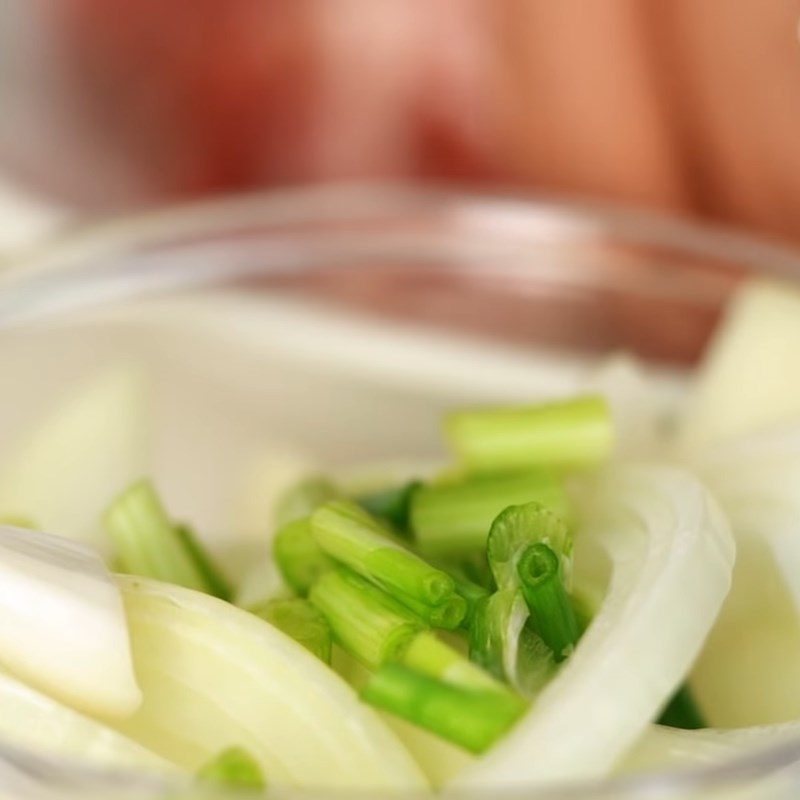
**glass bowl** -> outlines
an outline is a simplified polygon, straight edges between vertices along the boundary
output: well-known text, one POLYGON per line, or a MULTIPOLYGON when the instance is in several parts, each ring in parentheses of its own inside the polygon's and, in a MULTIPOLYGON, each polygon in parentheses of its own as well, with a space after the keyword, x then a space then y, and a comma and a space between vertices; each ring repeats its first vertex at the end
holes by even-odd
MULTIPOLYGON (((223 479, 237 465, 242 444, 262 436, 331 463, 438 456, 437 417, 452 402, 519 399, 565 390, 589 363, 610 352, 625 351, 646 359, 667 391, 674 391, 709 339, 732 292, 751 273, 800 276, 800 253, 730 232, 632 211, 508 197, 473 196, 399 186, 339 186, 240 197, 157 212, 84 230, 43 247, 0 273, 0 357, 4 364, 7 418, 0 422, 0 440, 40 412, 53 392, 76 377, 133 350, 168 373, 178 370, 190 382, 166 401, 172 443, 157 454, 154 469, 172 508, 220 529, 233 489, 223 479), (211 447, 216 467, 181 475, 178 460, 205 465, 211 447), (182 412, 193 397, 208 407, 192 424, 182 412), (199 429, 218 431, 212 445, 189 446, 199 429), (257 433, 240 422, 249 415, 264 421, 257 433), (235 397, 237 414, 219 409, 235 397)), ((512 793, 533 800, 579 800, 663 798, 796 797, 800 789, 800 741, 730 763, 512 793)), ((165 796, 169 788, 145 776, 103 770, 0 744, 0 796, 65 798, 165 796)), ((227 553, 231 566, 242 554, 227 553)))

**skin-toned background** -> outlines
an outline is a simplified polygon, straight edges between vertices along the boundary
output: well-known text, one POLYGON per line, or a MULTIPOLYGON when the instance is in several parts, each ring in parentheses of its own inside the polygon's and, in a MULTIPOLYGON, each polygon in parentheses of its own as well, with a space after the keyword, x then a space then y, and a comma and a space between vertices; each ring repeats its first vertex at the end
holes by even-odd
MULTIPOLYGON (((173 196, 246 186, 266 186, 321 179, 419 177, 608 199, 694 214, 800 240, 800 2, 792 0, 272 0, 62 0, 47 15, 48 26, 57 32, 59 62, 70 83, 58 91, 91 122, 101 146, 113 147, 151 195, 173 196)), ((93 140, 91 154, 96 166, 103 148, 93 140)), ((103 194, 118 177, 109 170, 103 194)), ((48 169, 55 176, 65 163, 48 169)))

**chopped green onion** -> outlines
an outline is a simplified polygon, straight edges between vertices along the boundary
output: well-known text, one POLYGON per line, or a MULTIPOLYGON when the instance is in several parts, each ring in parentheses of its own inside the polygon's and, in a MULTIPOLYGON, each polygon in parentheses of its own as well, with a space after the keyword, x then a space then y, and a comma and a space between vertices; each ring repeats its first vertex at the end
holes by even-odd
POLYGON ((280 600, 274 600, 252 608, 251 611, 294 639, 322 661, 329 664, 331 660, 332 634, 330 625, 318 609, 306 600, 298 598, 280 600))
POLYGON ((116 561, 123 572, 144 577, 149 577, 211 594, 216 587, 210 583, 168 516, 151 483, 142 479, 128 488, 113 503, 104 516, 105 527, 116 549, 116 561))
POLYGON ((468 612, 468 605, 466 600, 456 592, 451 595, 444 601, 437 605, 430 605, 408 595, 395 591, 391 595, 409 609, 430 626, 447 630, 455 630, 462 625, 468 612))
POLYGON ((338 567, 323 575, 312 588, 309 597, 310 602, 324 615, 331 627, 335 641, 347 652, 365 665, 374 668, 398 656, 414 635, 424 629, 425 625, 414 613, 371 583, 346 568, 338 567))
POLYGON ((423 486, 414 493, 411 503, 411 524, 420 550, 426 554, 439 557, 463 556, 485 548, 490 527, 499 513, 508 506, 537 501, 565 519, 570 519, 569 501, 562 480, 549 470, 536 469, 515 473, 471 477, 457 483, 423 486))
POLYGON ((311 476, 292 486, 280 496, 276 502, 273 515, 276 526, 281 527, 288 523, 304 517, 310 516, 318 507, 331 500, 341 497, 342 493, 331 481, 321 476, 311 476))
POLYGON ((367 702, 428 730, 474 753, 482 753, 504 735, 524 713, 526 706, 522 699, 508 692, 467 690, 420 673, 401 664, 391 663, 383 666, 373 675, 361 693, 361 697, 367 702))
POLYGON ((708 724, 698 706, 688 685, 685 684, 678 689, 664 709, 658 720, 658 724, 670 727, 691 730, 706 728, 708 724))
POLYGON ((506 691, 506 687, 497 681, 485 671, 464 657, 456 650, 440 640, 433 633, 425 631, 416 635, 398 657, 398 662, 416 671, 453 685, 468 689, 506 691))
POLYGON ((492 523, 487 542, 487 555, 497 586, 501 588, 509 588, 520 585, 517 570, 517 563, 523 552, 530 544, 541 542, 549 546, 559 557, 562 567, 562 574, 569 579, 571 574, 572 538, 563 519, 540 503, 534 501, 520 505, 511 506, 503 510, 492 523))
POLYGON ((607 402, 600 396, 586 396, 528 406, 453 411, 445 420, 445 430, 449 443, 460 460, 468 469, 476 471, 496 471, 537 466, 580 468, 596 466, 608 458, 613 446, 613 426, 607 402))
POLYGON ((175 533, 194 563, 197 569, 203 576, 209 588, 208 593, 230 602, 233 593, 229 583, 212 561, 204 547, 198 540, 194 532, 189 526, 180 524, 175 526, 175 533))
POLYGON ((266 788, 266 781, 260 765, 248 751, 240 747, 232 747, 223 751, 211 761, 198 770, 197 776, 200 780, 243 789, 261 790, 266 788))
POLYGON ((470 659, 501 681, 507 681, 526 697, 534 697, 553 675, 555 668, 553 653, 534 630, 527 625, 529 613, 520 591, 516 589, 507 589, 499 591, 478 603, 469 633, 469 651, 470 659))
POLYGON ((318 578, 333 567, 334 563, 317 545, 312 532, 310 518, 306 517, 291 521, 283 525, 276 534, 273 543, 273 557, 287 584, 300 595, 306 595, 318 578))
POLYGON ((466 578, 454 578, 456 585, 456 591, 465 601, 467 609, 464 617, 462 621, 461 626, 468 629, 474 617, 475 611, 477 604, 489 596, 489 591, 482 586, 466 578))
POLYGON ((400 599, 406 597, 415 602, 433 606, 441 605, 451 598, 455 591, 454 582, 446 573, 433 567, 389 538, 388 533, 378 522, 356 504, 349 501, 331 501, 318 509, 311 517, 312 529, 316 541, 327 554, 400 599))
POLYGON ((522 592, 531 614, 532 624, 543 640, 553 651, 556 661, 561 661, 571 652, 579 637, 579 629, 571 601, 563 583, 559 558, 553 550, 546 544, 539 542, 528 547, 519 560, 517 568, 522 584, 522 592))
POLYGON ((420 481, 412 481, 407 483, 358 497, 357 502, 369 513, 374 516, 386 521, 392 525, 393 529, 406 536, 410 531, 409 523, 411 498, 422 484, 420 481))

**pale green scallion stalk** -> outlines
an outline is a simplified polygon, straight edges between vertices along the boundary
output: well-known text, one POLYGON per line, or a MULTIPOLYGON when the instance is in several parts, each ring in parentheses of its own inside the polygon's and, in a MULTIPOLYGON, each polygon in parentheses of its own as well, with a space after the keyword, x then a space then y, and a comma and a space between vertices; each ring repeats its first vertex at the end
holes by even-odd
POLYGON ((141 480, 126 489, 112 504, 103 517, 106 530, 115 547, 115 561, 121 572, 158 579, 227 599, 230 595, 229 588, 200 544, 186 528, 179 529, 168 516, 152 484, 147 480, 141 480))
POLYGON ((534 627, 548 647, 553 651, 556 661, 561 661, 571 653, 580 635, 579 628, 572 604, 562 579, 559 558, 551 548, 542 541, 527 547, 518 562, 517 568, 522 584, 522 592, 531 615, 531 621, 534 627))
POLYGON ((572 469, 598 466, 610 456, 613 445, 613 425, 607 402, 597 394, 535 405, 455 411, 447 416, 444 428, 450 445, 461 462, 471 471, 488 472, 538 466, 572 469))
POLYGON ((286 583, 299 595, 305 596, 320 577, 334 567, 334 561, 327 556, 316 543, 312 531, 310 517, 305 517, 286 522, 277 532, 273 541, 273 557, 286 583))
POLYGON ((509 692, 467 689, 442 681, 401 664, 391 663, 378 669, 361 692, 361 697, 367 702, 428 730, 474 753, 484 752, 510 729, 526 710, 526 704, 522 699, 509 692))
POLYGON ((456 628, 466 613, 466 603, 456 594, 454 580, 443 571, 432 566, 394 541, 388 531, 353 501, 332 501, 322 506, 312 515, 311 522, 314 538, 323 551, 387 592, 400 601, 418 611, 420 606, 430 607, 435 615, 435 609, 445 607, 437 623, 456 628))
POLYGON ((313 585, 308 599, 323 615, 331 627, 334 639, 349 654, 368 667, 375 668, 399 655, 415 635, 425 629, 425 624, 411 611, 377 587, 345 567, 336 567, 325 574, 313 585))
POLYGON ((331 660, 332 635, 331 628, 326 619, 319 610, 306 600, 298 598, 273 600, 250 609, 255 614, 276 627, 299 643, 322 661, 329 664, 331 660))
POLYGON ((489 531, 495 518, 507 507, 537 501, 565 520, 571 519, 570 503, 561 477, 546 469, 534 469, 525 471, 498 475, 480 475, 445 484, 432 484, 420 488, 414 493, 411 503, 411 525, 420 550, 431 557, 444 558, 468 556, 485 548, 489 531))

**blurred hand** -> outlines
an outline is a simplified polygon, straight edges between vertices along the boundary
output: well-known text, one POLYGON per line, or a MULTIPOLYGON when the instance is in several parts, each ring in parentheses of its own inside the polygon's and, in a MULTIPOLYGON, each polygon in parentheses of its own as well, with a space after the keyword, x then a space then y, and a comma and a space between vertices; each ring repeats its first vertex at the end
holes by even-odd
POLYGON ((683 210, 800 238, 800 47, 797 40, 798 4, 795 0, 225 0, 70 0, 61 19, 90 111, 165 192, 174 193, 322 178, 420 176, 497 183, 683 210))

